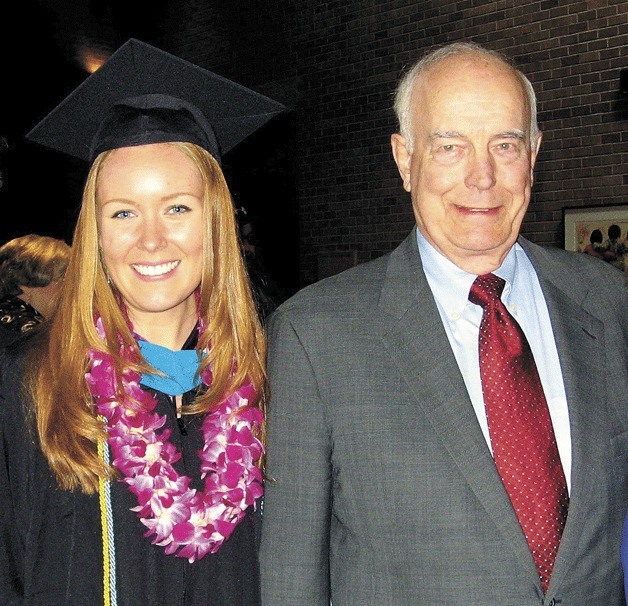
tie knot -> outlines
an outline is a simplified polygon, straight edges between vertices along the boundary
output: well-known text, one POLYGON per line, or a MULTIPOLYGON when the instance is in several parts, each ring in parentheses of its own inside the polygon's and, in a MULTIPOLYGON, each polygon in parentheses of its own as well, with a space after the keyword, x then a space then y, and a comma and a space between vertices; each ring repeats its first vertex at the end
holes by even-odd
POLYGON ((492 273, 477 276, 470 290, 469 299, 472 303, 479 305, 483 307, 492 301, 499 300, 505 285, 505 280, 492 273))

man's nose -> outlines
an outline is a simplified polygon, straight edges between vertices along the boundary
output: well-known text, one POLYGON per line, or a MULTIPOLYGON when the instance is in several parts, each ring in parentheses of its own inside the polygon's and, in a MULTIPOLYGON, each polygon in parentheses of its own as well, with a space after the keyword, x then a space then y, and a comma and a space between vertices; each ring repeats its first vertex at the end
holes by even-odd
POLYGON ((470 157, 467 175, 464 183, 469 187, 480 189, 488 189, 494 186, 495 182, 495 166, 494 161, 489 153, 480 153, 476 152, 470 157))

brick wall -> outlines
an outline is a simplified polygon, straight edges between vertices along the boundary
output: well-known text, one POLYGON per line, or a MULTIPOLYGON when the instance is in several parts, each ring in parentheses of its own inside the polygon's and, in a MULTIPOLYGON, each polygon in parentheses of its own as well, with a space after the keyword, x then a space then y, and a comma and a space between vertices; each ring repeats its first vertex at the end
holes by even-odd
POLYGON ((564 207, 626 203, 628 190, 626 125, 628 98, 619 94, 619 69, 627 67, 628 2, 615 0, 545 1, 479 0, 442 1, 390 0, 298 0, 232 0, 219 9, 202 0, 182 0, 166 16, 165 47, 285 102, 290 111, 239 156, 253 164, 242 174, 249 179, 272 173, 255 200, 246 199, 266 221, 272 270, 291 290, 347 263, 367 261, 394 248, 414 224, 408 195, 402 189, 389 147, 389 138, 396 126, 391 106, 394 87, 403 68, 432 46, 459 40, 472 40, 512 56, 535 86, 544 141, 538 161, 531 205, 522 232, 533 241, 550 246, 563 246, 562 212, 564 207), (285 218, 289 229, 280 230, 276 222, 285 218), (269 153, 271 170, 263 156, 269 153))

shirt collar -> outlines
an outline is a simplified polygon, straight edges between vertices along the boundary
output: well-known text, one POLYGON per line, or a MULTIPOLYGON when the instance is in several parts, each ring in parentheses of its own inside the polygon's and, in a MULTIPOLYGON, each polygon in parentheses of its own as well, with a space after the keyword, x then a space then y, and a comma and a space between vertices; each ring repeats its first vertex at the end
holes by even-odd
MULTIPOLYGON (((453 314, 460 314, 468 302, 468 296, 471 286, 478 275, 465 272, 432 246, 417 227, 417 243, 425 274, 432 291, 436 299, 443 307, 448 315, 453 314)), ((505 295, 509 292, 515 278, 517 265, 517 251, 522 248, 517 242, 509 251, 501 266, 494 273, 506 280, 505 295)))

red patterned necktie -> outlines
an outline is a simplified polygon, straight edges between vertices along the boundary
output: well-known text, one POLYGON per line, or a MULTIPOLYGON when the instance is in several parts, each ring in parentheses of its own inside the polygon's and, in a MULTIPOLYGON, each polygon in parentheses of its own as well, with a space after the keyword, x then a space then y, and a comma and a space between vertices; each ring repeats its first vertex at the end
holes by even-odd
POLYGON ((525 336, 500 299, 505 283, 503 279, 493 274, 477 276, 470 290, 469 301, 483 307, 483 312, 479 334, 479 354, 481 379, 486 412, 494 459, 499 473, 519 520, 538 570, 543 591, 547 590, 567 514, 569 498, 563 469, 560 460, 548 407, 533 356, 525 336))

